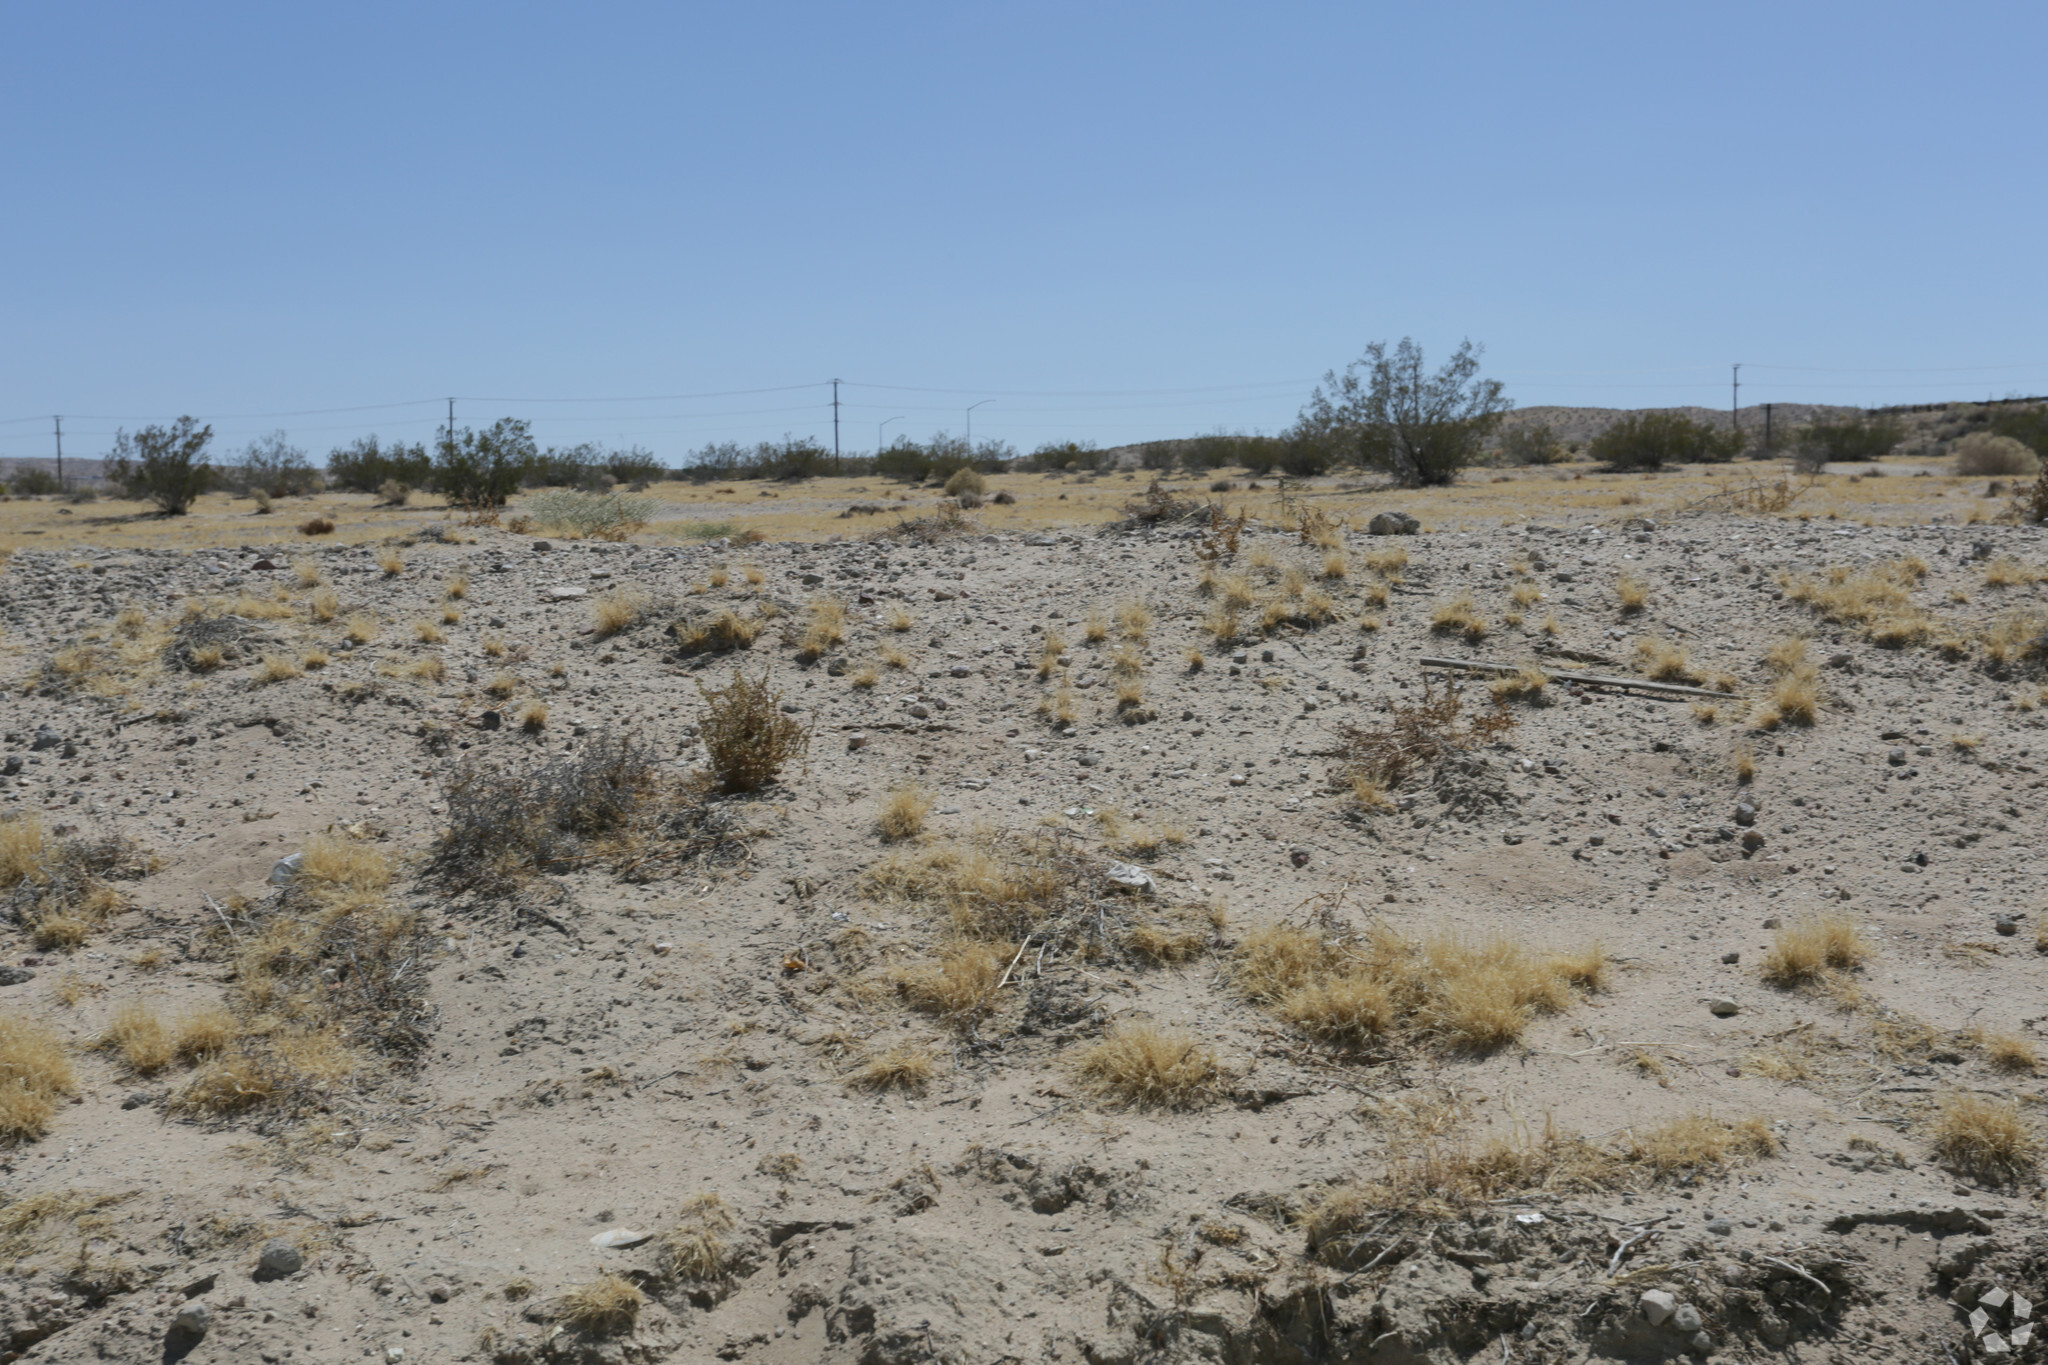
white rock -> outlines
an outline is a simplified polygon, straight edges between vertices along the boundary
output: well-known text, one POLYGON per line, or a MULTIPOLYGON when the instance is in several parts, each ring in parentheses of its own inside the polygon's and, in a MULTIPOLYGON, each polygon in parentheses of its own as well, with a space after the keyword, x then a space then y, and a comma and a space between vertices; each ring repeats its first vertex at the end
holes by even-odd
POLYGON ((2016 1347, 2023 1347, 2030 1343, 2035 1326, 2030 1322, 2026 1322, 2013 1327, 2010 1333, 2010 1343, 2016 1347))
POLYGON ((551 601, 564 601, 580 599, 586 596, 587 592, 583 588, 565 585, 557 585, 547 589, 545 594, 551 601))
POLYGON ((654 1234, 650 1232, 639 1231, 621 1227, 614 1227, 589 1238, 590 1245, 602 1249, 624 1249, 640 1245, 650 1240, 654 1234))
POLYGON ((1980 1307, 1972 1310, 1968 1322, 1973 1335, 1982 1335, 1990 1324, 1989 1314, 1980 1307))
POLYGON ((211 1327, 211 1309, 204 1300, 192 1300, 182 1306, 172 1320, 172 1331, 192 1337, 203 1337, 211 1327))
POLYGON ((2015 1292, 2012 1298, 2012 1316, 2014 1321, 2025 1321, 2031 1318, 2032 1303, 2022 1295, 2015 1292))
POLYGON ((1659 1290, 1646 1291, 1640 1296, 1639 1305, 1645 1317, 1653 1326, 1661 1325, 1670 1318, 1677 1308, 1675 1296, 1668 1292, 1659 1290))
POLYGON ((2010 1297, 2005 1289, 1995 1287, 1980 1296, 1977 1303, 1985 1308, 1995 1310, 2003 1306, 2010 1297))
POLYGON ((277 860, 272 867, 267 880, 272 886, 283 887, 290 885, 296 878, 303 864, 304 856, 302 851, 277 860))
POLYGON ((1997 1357, 2009 1353, 2010 1348, 2004 1338, 1996 1331, 1985 1333, 1979 1343, 1979 1348, 1986 1357, 1997 1357))

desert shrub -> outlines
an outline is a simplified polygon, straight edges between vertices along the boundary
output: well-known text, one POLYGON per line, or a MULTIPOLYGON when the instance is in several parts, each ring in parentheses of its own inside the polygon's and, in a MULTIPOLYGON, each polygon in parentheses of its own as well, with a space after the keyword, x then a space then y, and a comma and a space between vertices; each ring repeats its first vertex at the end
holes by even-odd
POLYGON ((1045 472, 1073 469, 1093 471, 1100 465, 1101 453, 1092 442, 1069 441, 1043 444, 1032 452, 1027 461, 1032 469, 1045 472))
POLYGON ((884 840, 893 842, 912 838, 922 832, 924 823, 934 803, 933 793, 917 784, 907 784, 894 790, 884 802, 877 820, 877 829, 884 840))
POLYGON ((18 466, 8 480, 6 486, 14 496, 50 496, 62 492, 62 485, 52 471, 32 466, 18 466))
POLYGON ((781 694, 772 690, 768 673, 752 680, 736 667, 731 684, 714 690, 698 683, 704 706, 699 728, 717 780, 728 791, 752 791, 775 781, 783 768, 806 752, 810 733, 780 710, 781 694))
POLYGON ((2013 496, 2011 510, 2015 519, 2025 524, 2048 523, 2048 461, 2044 461, 2044 466, 2040 474, 2032 484, 2019 488, 2013 496))
POLYGON ((1624 415, 1589 443, 1589 455, 1616 470, 1657 469, 1670 462, 1718 463, 1732 459, 1741 450, 1741 437, 1675 411, 1653 410, 1624 415))
POLYGON ((244 449, 238 462, 227 466, 220 473, 221 482, 237 492, 253 496, 260 493, 272 497, 303 495, 317 491, 323 481, 307 460, 306 451, 289 443, 284 432, 279 430, 251 440, 244 449))
POLYGON ((1418 771, 1454 755, 1491 742, 1518 724, 1513 712, 1497 704, 1479 715, 1465 716, 1461 691, 1426 688, 1420 703, 1392 703, 1386 724, 1374 727, 1347 727, 1340 732, 1340 749, 1348 775, 1364 776, 1388 791, 1396 789, 1418 771))
POLYGON ((0 820, 0 921, 21 927, 41 947, 74 948, 123 903, 112 882, 143 877, 151 865, 137 846, 123 835, 56 837, 49 834, 38 815, 29 813, 0 820))
POLYGON ((108 457, 107 476, 131 498, 154 502, 165 515, 183 515, 195 499, 217 483, 218 472, 204 457, 212 436, 211 426, 199 426, 187 415, 168 427, 150 426, 139 429, 133 436, 118 430, 113 450, 108 457))
POLYGON ((982 495, 987 492, 987 481, 979 471, 971 467, 963 467, 954 471, 947 479, 942 489, 946 495, 958 497, 963 494, 982 495))
POLYGON ((623 590, 614 590, 599 597, 593 604, 593 628, 597 638, 608 638, 630 629, 641 621, 648 604, 642 596, 623 590))
POLYGON ((632 1331, 639 1313, 645 1302, 645 1296, 633 1282, 618 1275, 606 1274, 571 1291, 556 1305, 552 1316, 564 1324, 596 1337, 618 1335, 632 1331))
POLYGON ((1780 928, 1763 966, 1765 980, 1789 988, 1815 981, 1830 971, 1849 971, 1862 965, 1869 955, 1869 946, 1852 919, 1844 914, 1815 916, 1780 928))
POLYGON ((935 1060, 928 1050, 916 1044, 903 1044, 874 1054, 865 1059, 848 1074, 846 1081, 850 1088, 873 1093, 897 1090, 913 1093, 921 1091, 936 1072, 935 1060))
POLYGON ((466 428, 454 439, 444 439, 437 454, 433 475, 434 484, 454 506, 476 509, 501 508, 518 489, 537 454, 527 421, 503 418, 481 433, 466 428))
POLYGON ((408 485, 396 479, 388 479, 379 485, 377 493, 379 504, 392 507, 404 507, 408 501, 412 490, 408 485))
POLYGON ((1405 486, 1438 486, 1453 483, 1459 471, 1477 459, 1487 438, 1512 406, 1500 381, 1478 378, 1480 350, 1467 341, 1435 373, 1425 373, 1423 352, 1406 337, 1390 352, 1385 343, 1373 343, 1341 374, 1328 372, 1275 452, 1279 464, 1293 475, 1314 473, 1333 464, 1356 462, 1383 469, 1405 486))
POLYGON ((411 488, 424 487, 431 479, 433 462, 424 445, 399 442, 381 446, 378 437, 372 435, 330 452, 326 463, 328 481, 335 487, 363 493, 378 493, 388 484, 398 484, 411 488))
POLYGON ((1905 438, 1906 428, 1896 417, 1859 414, 1838 418, 1818 418, 1798 430, 1792 440, 1795 465, 1802 470, 1812 471, 1821 469, 1829 462, 1876 460, 1887 454, 1905 438))
POLYGON ((1561 463, 1569 458, 1568 452, 1548 423, 1525 423, 1508 428, 1501 437, 1499 455, 1502 463, 1516 465, 1548 465, 1561 463))
POLYGON ((2017 439, 1987 432, 1974 432, 1958 440, 1951 449, 1952 469, 1959 476, 2008 476, 2033 474, 2042 469, 2042 458, 2017 439))
POLYGON ((299 524, 297 528, 300 533, 309 537, 330 534, 335 530, 335 522, 323 517, 313 517, 299 524))
POLYGON ((526 508, 536 525, 567 535, 613 541, 622 540, 649 523, 660 506, 659 501, 650 496, 610 492, 599 494, 561 489, 539 493, 527 500, 526 508))
POLYGON ((716 1193, 702 1193, 685 1201, 675 1224, 661 1236, 661 1263, 667 1274, 686 1281, 703 1282, 719 1280, 734 1269, 739 1251, 727 1239, 737 1222, 716 1193))

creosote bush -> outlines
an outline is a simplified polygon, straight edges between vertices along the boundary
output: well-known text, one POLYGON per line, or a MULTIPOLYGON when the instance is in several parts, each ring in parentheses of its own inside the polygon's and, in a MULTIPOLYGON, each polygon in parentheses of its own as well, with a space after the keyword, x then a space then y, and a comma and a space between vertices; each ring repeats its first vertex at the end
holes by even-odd
POLYGON ((775 781, 784 767, 802 756, 809 744, 809 732, 780 710, 781 694, 772 690, 768 673, 752 680, 736 667, 731 684, 717 690, 697 684, 705 705, 699 728, 717 781, 727 791, 753 791, 775 781))

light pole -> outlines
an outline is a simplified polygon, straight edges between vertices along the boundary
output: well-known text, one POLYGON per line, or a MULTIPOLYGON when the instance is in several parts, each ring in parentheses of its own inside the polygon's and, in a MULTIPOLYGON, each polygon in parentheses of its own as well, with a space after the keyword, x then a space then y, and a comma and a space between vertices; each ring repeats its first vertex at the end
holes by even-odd
POLYGON ((877 452, 879 456, 883 450, 883 433, 888 423, 903 419, 903 415, 897 415, 878 423, 877 452))
POLYGON ((969 453, 971 457, 971 429, 972 413, 975 408, 989 403, 994 400, 982 400, 966 408, 965 438, 969 447, 969 453))

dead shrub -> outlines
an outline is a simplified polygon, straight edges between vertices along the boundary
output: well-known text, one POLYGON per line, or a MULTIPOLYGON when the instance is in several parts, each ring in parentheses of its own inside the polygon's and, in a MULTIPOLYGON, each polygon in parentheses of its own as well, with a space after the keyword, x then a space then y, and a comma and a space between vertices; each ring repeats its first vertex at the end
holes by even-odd
POLYGON ((645 1301, 642 1291, 631 1281, 614 1274, 607 1274, 572 1290, 557 1304, 553 1315, 559 1322, 593 1336, 601 1337, 625 1334, 632 1331, 645 1301))
POLYGON ((335 529, 335 523, 327 518, 317 516, 300 523, 297 528, 300 533, 309 537, 319 536, 332 533, 335 529))
POLYGON ((784 767, 805 753, 810 732, 780 711, 781 694, 772 690, 768 673, 752 680, 736 667, 731 684, 716 690, 697 684, 705 705, 700 721, 700 733, 717 780, 726 791, 753 791, 775 781, 784 767))
POLYGON ((794 642, 797 646, 797 657, 804 662, 813 662, 843 642, 847 617, 845 602, 836 598, 821 597, 812 599, 808 606, 805 624, 794 642))
POLYGON ((940 951, 935 961, 906 968, 898 974, 897 983, 900 993, 915 1009, 953 1021, 966 1022, 989 1006, 1009 958, 986 943, 971 941, 958 942, 940 951))
POLYGON ((847 1076, 847 1084, 853 1089, 874 1093, 898 1090, 914 1093, 922 1091, 935 1074, 936 1068, 933 1056, 928 1049, 916 1044, 903 1044, 868 1057, 847 1076))
POLYGON ((609 638, 628 630, 639 623, 647 606, 646 600, 637 594, 622 590, 615 590, 599 597, 593 604, 593 632, 599 638, 609 638))
POLYGON ((1369 729, 1349 725, 1338 732, 1347 780, 1364 778, 1380 791, 1395 791, 1414 774, 1451 756, 1492 742, 1518 724, 1514 713, 1498 702, 1484 713, 1467 716, 1463 709, 1463 693, 1452 688, 1439 692, 1426 684, 1422 699, 1414 704, 1391 702, 1386 723, 1369 729))
POLYGON ((735 1265, 736 1251, 727 1239, 737 1222, 718 1194, 704 1192, 685 1201, 676 1222, 661 1237, 661 1264, 666 1274, 686 1281, 711 1282, 725 1278, 735 1265))

